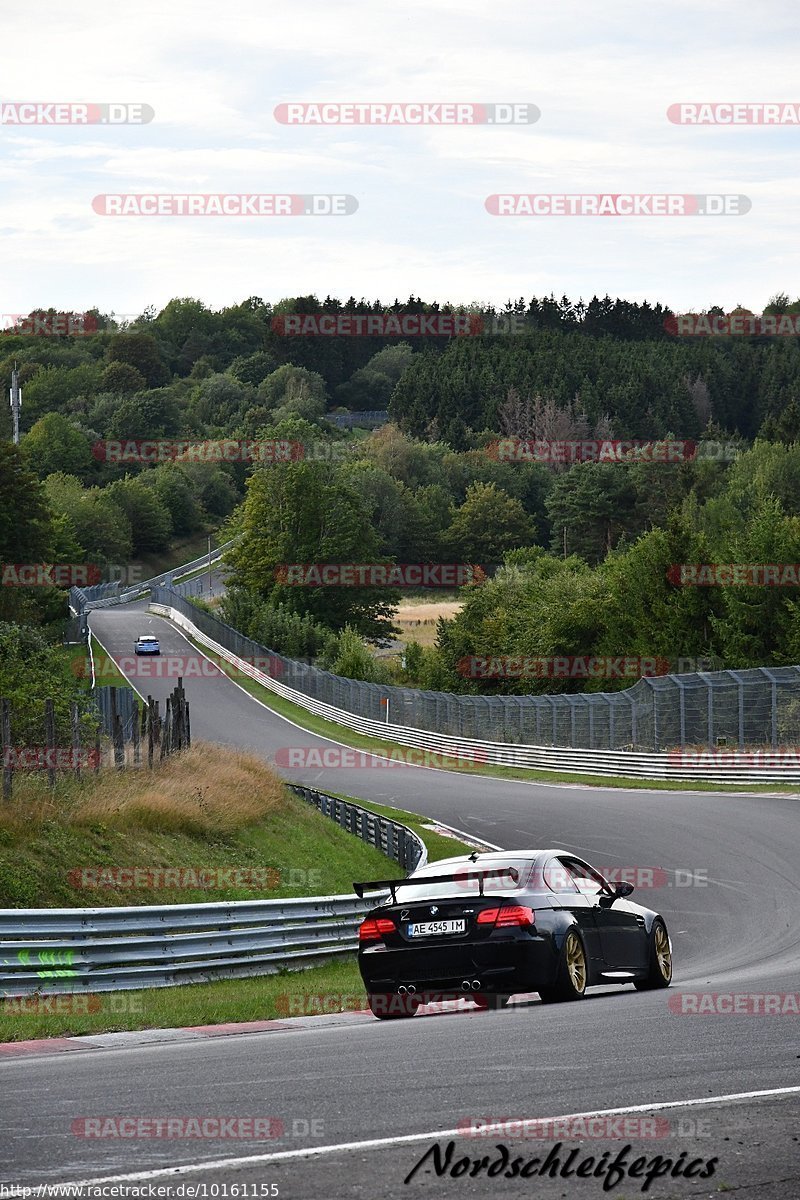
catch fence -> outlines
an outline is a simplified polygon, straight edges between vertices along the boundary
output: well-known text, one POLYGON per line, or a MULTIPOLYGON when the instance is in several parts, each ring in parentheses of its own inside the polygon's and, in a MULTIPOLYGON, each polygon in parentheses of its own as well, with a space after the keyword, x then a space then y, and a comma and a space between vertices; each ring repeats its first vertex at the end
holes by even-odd
POLYGON ((153 586, 151 602, 178 611, 208 637, 245 661, 268 662, 276 682, 319 703, 367 720, 459 738, 521 746, 563 747, 576 749, 665 751, 685 747, 739 750, 793 746, 800 743, 800 666, 717 671, 643 678, 630 688, 616 692, 510 696, 460 695, 372 683, 345 678, 275 653, 189 602, 180 583, 173 587, 153 586))

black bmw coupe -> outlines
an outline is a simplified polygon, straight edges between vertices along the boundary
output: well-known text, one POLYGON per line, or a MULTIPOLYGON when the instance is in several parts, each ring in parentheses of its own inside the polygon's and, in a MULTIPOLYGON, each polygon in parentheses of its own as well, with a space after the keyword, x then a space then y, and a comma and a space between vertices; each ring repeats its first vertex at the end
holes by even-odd
POLYGON ((559 849, 476 854, 431 863, 403 880, 354 883, 356 895, 385 888, 392 894, 369 912, 359 928, 359 966, 373 1014, 381 1019, 413 1016, 420 1004, 434 999, 468 997, 484 1008, 502 1008, 513 994, 537 991, 544 1003, 580 999, 589 985, 630 982, 639 990, 668 987, 672 977, 672 948, 666 925, 661 915, 626 899, 634 889, 630 883, 612 884, 584 861, 559 849))

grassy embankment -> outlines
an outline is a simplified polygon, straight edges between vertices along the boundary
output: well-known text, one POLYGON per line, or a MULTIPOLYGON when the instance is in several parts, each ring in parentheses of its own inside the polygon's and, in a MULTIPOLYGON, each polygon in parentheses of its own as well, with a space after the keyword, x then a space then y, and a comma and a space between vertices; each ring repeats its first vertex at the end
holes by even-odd
MULTIPOLYGON (((17 777, 12 803, 0 808, 0 907, 86 907, 199 902, 351 893, 353 879, 402 876, 401 868, 290 793, 258 756, 198 743, 188 752, 165 761, 157 770, 89 773, 79 782, 64 776, 52 797, 43 779, 17 777), (185 868, 207 871, 241 868, 268 873, 261 886, 244 886, 218 879, 215 888, 165 886, 169 881, 149 876, 155 886, 127 888, 101 869, 114 867, 185 868), (82 887, 87 880, 102 886, 82 887)), ((247 1021, 287 1015, 300 1005, 319 1012, 319 1002, 302 997, 328 996, 327 1008, 362 1007, 364 995, 353 955, 314 968, 264 977, 113 994, 27 1002, 23 1012, 12 1000, 0 1001, 0 1041, 104 1031, 247 1021)), ((461 852, 460 843, 423 830, 431 859, 461 852)), ((409 814, 409 822, 420 830, 425 819, 409 814)))

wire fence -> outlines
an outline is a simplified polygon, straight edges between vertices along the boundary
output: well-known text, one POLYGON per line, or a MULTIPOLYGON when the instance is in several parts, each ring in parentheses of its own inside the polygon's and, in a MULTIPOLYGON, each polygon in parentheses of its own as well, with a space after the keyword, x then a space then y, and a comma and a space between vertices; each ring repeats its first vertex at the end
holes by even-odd
MULTIPOLYGON (((152 586, 160 584, 172 585, 177 580, 218 563, 227 549, 233 545, 233 540, 229 540, 210 553, 202 555, 188 563, 164 572, 159 575, 125 588, 117 581, 92 586, 85 588, 71 587, 69 597, 70 607, 76 615, 79 624, 70 628, 70 634, 77 628, 84 635, 74 640, 85 640, 85 634, 88 628, 83 614, 96 608, 101 608, 134 601, 150 591, 152 586)), ((185 582, 195 589, 189 594, 200 594, 209 587, 206 576, 201 575, 185 582)))
POLYGON ((389 419, 389 414, 387 410, 364 410, 355 412, 339 413, 328 413, 326 419, 340 429, 365 428, 377 428, 387 423, 389 419))
POLYGON ((689 746, 737 749, 788 746, 800 742, 800 667, 761 668, 660 676, 642 679, 624 692, 518 696, 459 695, 351 680, 285 657, 243 635, 213 615, 189 603, 180 584, 171 588, 156 585, 151 592, 151 602, 175 608, 209 637, 242 659, 269 663, 269 673, 287 687, 317 701, 370 720, 462 738, 524 745, 597 749, 662 751, 689 746))

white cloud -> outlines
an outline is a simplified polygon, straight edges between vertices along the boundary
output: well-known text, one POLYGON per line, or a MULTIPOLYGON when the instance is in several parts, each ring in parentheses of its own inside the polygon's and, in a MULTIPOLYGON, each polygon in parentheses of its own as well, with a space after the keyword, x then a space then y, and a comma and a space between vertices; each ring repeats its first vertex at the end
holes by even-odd
POLYGON ((785 6, 765 16, 744 0, 621 1, 605 7, 569 0, 553 5, 489 6, 482 0, 412 0, 391 10, 359 0, 299 0, 279 11, 256 0, 221 7, 206 0, 141 1, 135 6, 4 11, 4 45, 27 47, 24 54, 6 54, 2 100, 139 101, 157 110, 153 124, 115 128, 0 128, 0 227, 4 232, 0 279, 16 293, 1 303, 12 312, 40 302, 79 308, 90 303, 123 312, 191 293, 217 306, 256 293, 270 299, 301 292, 497 300, 547 291, 587 296, 597 290, 689 308, 743 301, 758 309, 776 289, 792 290, 797 264, 794 218, 799 192, 795 129, 691 129, 669 124, 666 107, 677 100, 800 100, 796 77, 797 15, 785 6), (361 201, 358 215, 335 220, 107 219, 91 213, 93 194, 123 191, 349 191, 361 201), (482 207, 490 191, 726 191, 750 195, 754 209, 746 218, 497 220, 482 207), (543 110, 537 126, 517 128, 319 128, 279 126, 272 118, 275 105, 288 99, 529 101, 543 110))

